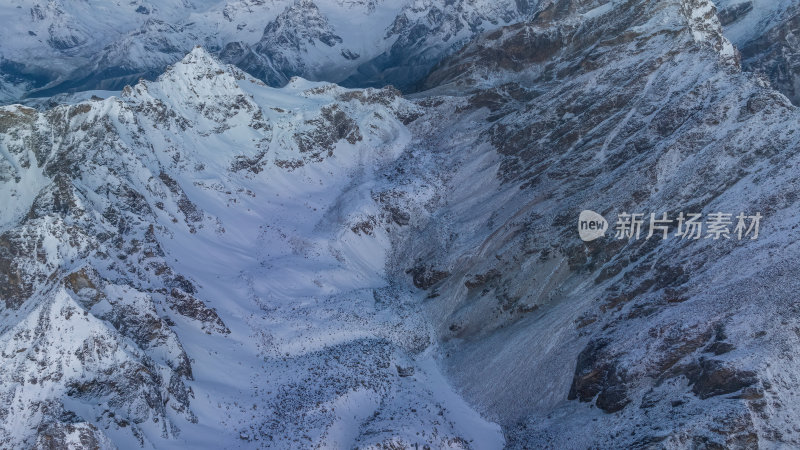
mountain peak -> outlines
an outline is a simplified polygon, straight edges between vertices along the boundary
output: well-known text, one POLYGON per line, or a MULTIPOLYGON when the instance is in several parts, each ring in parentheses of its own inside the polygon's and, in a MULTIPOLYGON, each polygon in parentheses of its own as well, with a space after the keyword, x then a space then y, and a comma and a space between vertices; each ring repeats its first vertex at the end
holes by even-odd
MULTIPOLYGON (((153 82, 142 81, 132 91, 141 94, 153 90, 160 92, 153 96, 163 99, 183 99, 183 103, 193 103, 198 99, 218 99, 224 97, 235 97, 242 93, 237 81, 248 78, 244 73, 237 69, 222 63, 201 46, 197 46, 180 61, 171 66, 153 82)), ((126 89, 123 94, 129 96, 132 92, 126 89)))
POLYGON ((186 64, 202 62, 210 64, 220 64, 215 57, 210 54, 202 45, 196 45, 179 63, 186 64))
POLYGON ((197 44, 183 59, 170 67, 159 79, 174 73, 175 74, 187 75, 192 78, 199 79, 204 77, 210 72, 218 73, 226 71, 227 67, 203 47, 197 44))

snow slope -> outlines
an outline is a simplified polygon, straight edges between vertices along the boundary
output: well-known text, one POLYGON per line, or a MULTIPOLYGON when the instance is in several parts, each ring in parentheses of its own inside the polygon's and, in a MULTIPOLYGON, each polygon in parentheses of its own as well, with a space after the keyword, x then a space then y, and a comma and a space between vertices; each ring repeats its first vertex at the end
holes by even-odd
POLYGON ((115 97, 58 107, 43 114, 17 105, 3 108, 3 144, 19 178, 4 179, 3 189, 17 191, 17 207, 3 221, 2 297, 6 302, 1 328, 5 373, 0 385, 7 404, 0 413, 3 446, 27 446, 39 441, 62 445, 77 432, 93 442, 150 448, 300 446, 343 447, 414 443, 459 448, 472 441, 484 448, 499 448, 504 440, 498 426, 486 422, 453 393, 436 367, 433 336, 407 291, 389 285, 384 270, 392 226, 376 197, 382 188, 381 167, 390 166, 406 151, 411 136, 403 122, 415 117, 418 108, 389 90, 351 91, 332 85, 295 79, 283 89, 273 89, 235 69, 221 65, 199 47, 154 82, 141 82, 115 97))

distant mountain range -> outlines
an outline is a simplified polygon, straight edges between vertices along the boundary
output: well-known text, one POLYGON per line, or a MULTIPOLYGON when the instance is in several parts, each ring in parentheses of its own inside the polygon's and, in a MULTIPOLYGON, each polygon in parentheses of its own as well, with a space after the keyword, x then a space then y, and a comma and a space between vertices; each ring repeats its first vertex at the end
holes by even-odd
POLYGON ((247 0, 231 2, 215 0, 173 0, 165 2, 134 1, 123 4, 101 0, 77 2, 13 0, 0 6, 0 15, 7 26, 1 30, 0 67, 3 74, 0 99, 9 103, 25 96, 48 96, 60 93, 90 90, 117 90, 142 78, 153 79, 169 65, 176 62, 198 44, 273 86, 282 86, 293 76, 341 83, 348 86, 383 86, 389 84, 405 89, 413 87, 440 59, 456 50, 476 34, 523 20, 531 9, 525 1, 462 1, 436 0, 395 2, 372 0, 295 0, 247 0))

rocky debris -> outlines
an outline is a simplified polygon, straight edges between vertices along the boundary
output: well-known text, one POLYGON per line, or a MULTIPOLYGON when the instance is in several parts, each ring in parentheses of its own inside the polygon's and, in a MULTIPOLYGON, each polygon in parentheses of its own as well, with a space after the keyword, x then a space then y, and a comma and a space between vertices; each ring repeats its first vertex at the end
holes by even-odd
POLYGON ((86 308, 90 309, 101 300, 105 298, 105 295, 98 285, 101 283, 99 273, 93 269, 85 267, 71 273, 64 278, 64 286, 72 291, 86 308))
POLYGON ((721 361, 707 359, 703 359, 684 370, 689 381, 692 385, 692 391, 700 398, 705 399, 713 396, 733 393, 756 383, 758 380, 755 372, 746 370, 741 370, 726 364, 721 361))
POLYGON ((93 424, 87 423, 68 423, 66 424, 52 424, 41 428, 38 432, 35 444, 35 448, 40 449, 53 450, 66 448, 77 447, 92 450, 99 450, 113 447, 112 442, 99 430, 93 424))
POLYGON ((402 377, 406 377, 413 376, 414 372, 415 371, 413 366, 405 367, 398 366, 396 366, 398 376, 402 377))
POLYGON ((428 265, 417 265, 417 266, 407 269, 406 273, 412 275, 413 285, 422 290, 427 290, 448 277, 450 273, 446 271, 436 269, 432 266, 428 265))
POLYGON ((177 288, 173 288, 167 297, 167 302, 170 308, 183 316, 198 321, 207 333, 215 332, 229 335, 230 331, 228 328, 213 309, 209 308, 202 302, 191 295, 177 288))
MULTIPOLYGON (((264 170, 266 152, 263 151, 251 158, 243 155, 237 156, 231 166, 230 170, 236 172, 244 170, 248 170, 254 174, 257 174, 264 170)), ((286 167, 289 168, 297 168, 295 167, 286 167)))
POLYGON ((625 407, 630 401, 627 396, 624 382, 625 374, 619 372, 613 360, 609 355, 604 354, 604 350, 608 351, 609 342, 601 340, 595 340, 590 342, 584 350, 579 354, 572 385, 566 399, 571 400, 577 399, 584 402, 595 401, 597 407, 609 413, 618 411, 625 407))
POLYGON ((186 194, 177 182, 164 172, 159 173, 160 180, 166 185, 169 190, 177 199, 175 202, 179 210, 184 216, 187 224, 191 224, 203 221, 203 215, 194 204, 189 199, 186 194))
POLYGON ((501 278, 501 273, 496 269, 491 269, 485 273, 476 275, 464 282, 465 286, 470 289, 477 289, 482 288, 488 284, 493 282, 501 278))
POLYGON ((339 140, 345 140, 352 145, 364 139, 357 124, 343 111, 336 105, 332 105, 321 108, 319 117, 305 122, 306 126, 310 127, 313 131, 306 133, 295 135, 295 139, 300 152, 309 154, 303 158, 318 163, 327 157, 333 156, 334 146, 339 140))

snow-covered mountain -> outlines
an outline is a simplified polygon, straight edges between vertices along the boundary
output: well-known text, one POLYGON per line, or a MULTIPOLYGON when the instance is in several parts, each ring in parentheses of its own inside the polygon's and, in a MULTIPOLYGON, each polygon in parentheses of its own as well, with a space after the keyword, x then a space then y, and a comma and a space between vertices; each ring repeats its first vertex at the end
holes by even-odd
POLYGON ((333 8, 321 2, 319 8, 310 0, 298 0, 267 25, 260 41, 248 51, 236 45, 234 54, 243 55, 229 60, 250 73, 265 73, 264 79, 270 80, 268 73, 272 71, 285 77, 297 75, 313 79, 333 81, 348 86, 385 86, 390 84, 404 90, 414 89, 417 83, 442 58, 457 50, 477 34, 523 20, 528 14, 528 4, 505 0, 497 2, 471 1, 443 1, 432 0, 409 2, 400 8, 387 8, 388 3, 370 2, 347 4, 347 8, 333 8))
MULTIPOLYGON (((221 65, 198 47, 154 82, 141 82, 118 97, 63 106, 41 113, 18 105, 3 108, 3 197, 9 201, 2 217, 2 349, 3 359, 0 439, 6 447, 90 445, 220 448, 238 442, 245 446, 304 446, 310 442, 336 447, 352 444, 477 442, 496 447, 503 439, 497 426, 486 423, 452 392, 433 362, 433 336, 408 292, 389 285, 383 268, 392 243, 390 233, 408 213, 393 211, 380 202, 383 177, 407 150, 410 134, 405 124, 420 114, 419 107, 405 101, 393 90, 345 90, 334 85, 294 81, 282 89, 273 89, 235 69, 221 65)), ((421 209, 433 192, 423 193, 408 204, 421 209)))
POLYGON ((67 92, 103 89, 117 90, 142 78, 152 79, 198 44, 273 86, 282 86, 295 74, 313 80, 341 82, 349 86, 383 86, 394 84, 409 89, 440 59, 456 50, 475 34, 524 19, 530 7, 524 2, 505 0, 501 2, 428 0, 424 1, 260 0, 223 1, 219 0, 174 0, 165 2, 135 1, 123 5, 106 0, 72 1, 13 0, 0 5, 0 19, 9 25, 0 30, 0 101, 11 103, 29 95, 41 97, 67 92))
MULTIPOLYGON (((0 109, 0 259, 0 446, 12 448, 638 448, 713 448, 798 447, 799 328, 796 226, 799 110, 766 77, 751 72, 741 43, 777 36, 768 32, 746 36, 735 24, 753 20, 779 30, 793 6, 768 2, 759 10, 701 0, 547 0, 539 3, 248 1, 139 3, 101 39, 101 27, 79 9, 108 3, 49 2, 42 12, 47 31, 54 22, 58 45, 29 42, 4 48, 6 93, 23 96, 34 84, 105 88, 179 58, 153 81, 133 82, 116 95, 94 91, 0 109), (675 234, 617 240, 613 230, 591 243, 578 238, 577 216, 584 209, 600 212, 612 226, 627 213, 759 214, 759 239, 682 239, 675 234), (398 89, 362 87, 396 78, 415 94, 404 97, 398 89), (45 58, 53 58, 50 75, 25 71, 45 58), (361 88, 290 77, 297 73, 361 88), (183 48, 202 39, 205 48, 183 48)), ((25 27, 20 14, 36 2, 18 2, 1 10, 9 23, 25 27)))

